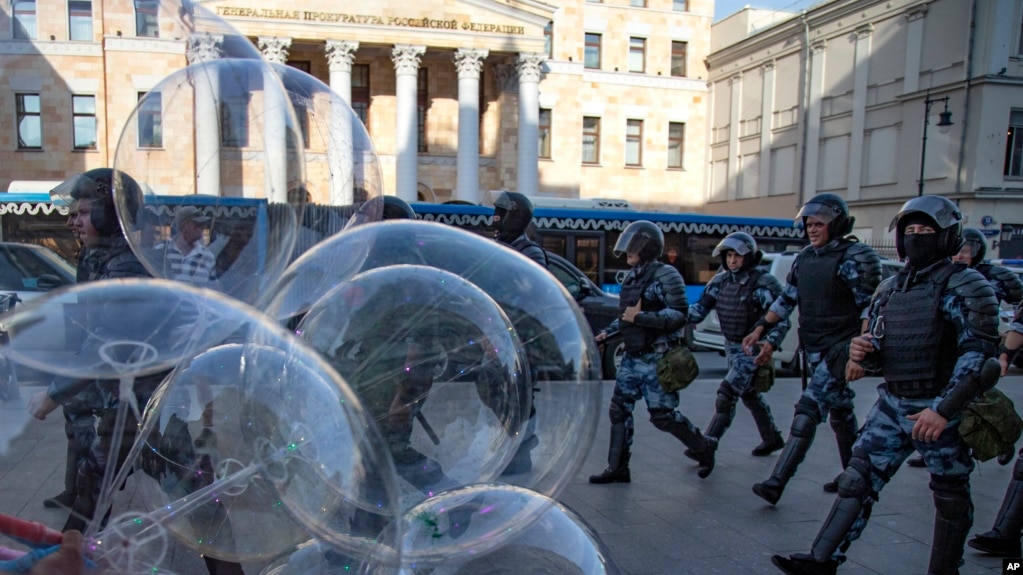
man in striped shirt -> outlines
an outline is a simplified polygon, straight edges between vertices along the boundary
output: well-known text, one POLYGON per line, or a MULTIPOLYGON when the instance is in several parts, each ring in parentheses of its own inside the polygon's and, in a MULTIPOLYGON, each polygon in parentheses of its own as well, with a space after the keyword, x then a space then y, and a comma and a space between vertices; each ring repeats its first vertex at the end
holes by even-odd
POLYGON ((203 244, 203 233, 211 218, 202 214, 196 206, 183 206, 177 209, 174 220, 174 228, 176 232, 171 238, 155 246, 156 251, 163 252, 163 277, 206 287, 211 281, 215 260, 214 254, 203 244))

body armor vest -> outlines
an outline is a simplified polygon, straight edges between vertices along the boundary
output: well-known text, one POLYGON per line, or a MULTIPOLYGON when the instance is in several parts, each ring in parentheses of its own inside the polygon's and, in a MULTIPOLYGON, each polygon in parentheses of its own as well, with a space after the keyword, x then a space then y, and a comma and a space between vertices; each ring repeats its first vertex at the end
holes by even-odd
MULTIPOLYGON (((655 275, 662 263, 657 261, 648 263, 647 267, 640 276, 632 275, 623 283, 620 293, 620 311, 623 315, 627 307, 633 306, 642 299, 641 312, 654 312, 664 309, 665 305, 659 301, 654 301, 643 298, 643 294, 653 281, 655 275)), ((659 330, 641 327, 627 321, 619 321, 620 329, 625 347, 627 352, 634 355, 648 352, 654 342, 661 334, 659 330)))
POLYGON ((902 291, 895 286, 887 293, 877 312, 878 317, 883 323, 883 339, 882 370, 889 392, 899 397, 920 398, 937 397, 947 385, 952 374, 958 354, 954 329, 939 316, 942 293, 956 266, 950 263, 937 266, 926 278, 902 291))
POLYGON ((535 260, 533 251, 538 250, 543 254, 543 263, 544 267, 549 268, 549 260, 547 257, 547 252, 538 244, 530 239, 524 234, 515 238, 509 245, 518 252, 530 258, 535 260))
POLYGON ((722 333, 729 342, 738 342, 753 329, 753 325, 759 316, 753 312, 753 293, 762 271, 753 269, 739 281, 735 281, 735 275, 722 282, 722 286, 717 297, 716 309, 722 333))
POLYGON ((797 258, 797 274, 799 317, 799 333, 802 345, 809 353, 826 351, 835 345, 858 335, 861 327, 861 311, 856 304, 853 293, 839 280, 837 273, 839 264, 851 243, 846 243, 837 248, 824 251, 816 251, 811 248, 804 249, 797 258))

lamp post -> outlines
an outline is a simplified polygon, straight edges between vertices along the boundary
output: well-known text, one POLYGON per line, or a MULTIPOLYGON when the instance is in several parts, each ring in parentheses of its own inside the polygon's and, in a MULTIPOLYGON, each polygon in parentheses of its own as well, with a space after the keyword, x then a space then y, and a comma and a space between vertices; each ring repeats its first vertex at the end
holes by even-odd
POLYGON ((918 195, 923 195, 924 187, 924 173, 926 153, 927 134, 929 123, 929 116, 932 105, 938 102, 943 102, 944 106, 944 111, 939 114, 939 121, 937 125, 940 133, 947 134, 953 124, 951 120, 952 113, 948 109, 949 96, 931 99, 928 92, 925 101, 925 111, 923 129, 918 187, 918 195))

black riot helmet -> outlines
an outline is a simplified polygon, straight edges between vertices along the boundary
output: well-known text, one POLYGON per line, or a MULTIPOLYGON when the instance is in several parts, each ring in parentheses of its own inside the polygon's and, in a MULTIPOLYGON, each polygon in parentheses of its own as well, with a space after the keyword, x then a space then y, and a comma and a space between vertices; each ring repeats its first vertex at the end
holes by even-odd
POLYGON ((962 230, 962 239, 965 246, 969 246, 970 252, 970 267, 974 267, 978 264, 982 262, 986 254, 986 240, 983 234, 979 229, 967 227, 962 230))
POLYGON ((496 199, 494 205, 494 221, 495 235, 497 239, 507 243, 524 234, 532 219, 533 209, 532 203, 526 195, 516 192, 503 191, 496 199))
POLYGON ((416 213, 409 203, 399 197, 391 195, 384 195, 370 198, 362 204, 345 225, 345 229, 368 223, 396 219, 405 219, 416 220, 416 213))
POLYGON ((738 254, 744 257, 741 270, 749 270, 759 264, 763 256, 763 252, 757 249, 757 245, 755 239, 745 232, 733 232, 721 240, 712 253, 712 257, 720 257, 722 266, 727 269, 727 265, 726 256, 728 251, 734 251, 738 254))
MULTIPOLYGON (((125 194, 126 204, 129 208, 138 205, 141 189, 135 180, 123 172, 116 172, 110 168, 96 168, 71 177, 50 191, 51 200, 57 204, 68 205, 81 201, 91 201, 93 207, 90 213, 90 220, 93 228, 103 237, 114 237, 122 234, 115 206, 113 191, 115 185, 121 193, 125 194)), ((135 213, 129 214, 134 217, 135 213)))
POLYGON ((616 257, 620 257, 630 252, 637 252, 642 262, 650 262, 661 256, 664 246, 664 238, 663 233, 657 225, 649 221, 639 220, 628 225, 619 237, 614 247, 613 252, 616 257))
POLYGON ((832 193, 821 193, 816 195, 804 204, 796 216, 797 224, 801 222, 805 230, 806 218, 814 217, 827 225, 829 241, 843 237, 849 234, 852 230, 855 219, 849 215, 848 205, 842 197, 832 193))
POLYGON ((915 215, 923 215, 932 221, 938 230, 939 238, 938 243, 939 257, 951 257, 958 252, 962 244, 962 223, 963 217, 957 206, 950 200, 944 197, 935 195, 923 195, 906 201, 893 219, 889 227, 889 231, 895 231, 897 253, 902 258, 906 257, 904 245, 904 232, 907 220, 915 215))

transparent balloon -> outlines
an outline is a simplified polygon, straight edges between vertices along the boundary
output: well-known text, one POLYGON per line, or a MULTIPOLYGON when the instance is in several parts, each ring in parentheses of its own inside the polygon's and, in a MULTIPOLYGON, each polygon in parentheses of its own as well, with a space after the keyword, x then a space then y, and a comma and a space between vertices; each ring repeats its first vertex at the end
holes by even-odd
MULTIPOLYGON (((254 44, 225 20, 200 3, 189 0, 149 0, 136 4, 135 19, 137 36, 146 36, 185 43, 187 57, 190 62, 202 58, 261 59, 262 55, 254 44)), ((152 69, 179 68, 181 59, 180 51, 168 55, 167 65, 152 64, 152 69)), ((145 56, 148 63, 154 58, 161 58, 159 54, 148 52, 145 56)), ((135 92, 129 92, 133 101, 135 92)))
POLYGON ((383 190, 381 166, 371 138, 359 117, 345 100, 319 79, 292 66, 270 64, 280 77, 287 95, 302 128, 306 181, 291 187, 292 201, 307 201, 298 231, 292 259, 296 258, 321 240, 341 231, 347 220, 356 212, 368 214, 377 221, 382 218, 380 211, 365 207, 378 205, 366 201, 379 197, 383 190))
MULTIPOLYGON (((360 273, 329 293, 313 306, 297 328, 302 338, 321 353, 350 384, 383 433, 398 474, 404 510, 445 489, 497 478, 515 453, 525 428, 530 400, 523 350, 507 317, 491 298, 471 283, 440 269, 413 265, 395 265, 360 273)), ((376 524, 380 519, 370 516, 358 519, 363 524, 376 524)))
POLYGON ((442 269, 474 283, 501 306, 523 344, 529 367, 532 408, 517 453, 507 465, 500 480, 555 497, 578 470, 590 446, 602 409, 600 360, 589 326, 575 301, 554 276, 524 256, 496 242, 450 226, 423 221, 395 220, 354 227, 317 245, 288 268, 266 308, 268 314, 283 322, 294 322, 303 316, 319 299, 361 271, 394 265, 413 263, 442 269))
POLYGON ((396 530, 388 511, 398 508, 394 472, 384 443, 351 391, 314 351, 272 330, 250 336, 262 343, 224 344, 205 352, 180 369, 154 395, 142 424, 135 468, 144 471, 134 480, 138 497, 151 514, 162 515, 174 509, 162 526, 205 555, 231 561, 265 561, 314 534, 356 558, 397 562, 396 530), (385 517, 387 528, 371 533, 351 531, 352 518, 365 509, 385 517))
POLYGON ((145 94, 127 121, 119 139, 113 167, 127 177, 114 177, 114 193, 118 217, 132 249, 152 275, 215 289, 247 303, 257 304, 291 259, 305 204, 304 194, 290 193, 306 181, 302 126, 274 66, 260 59, 205 59, 170 74, 145 94))

